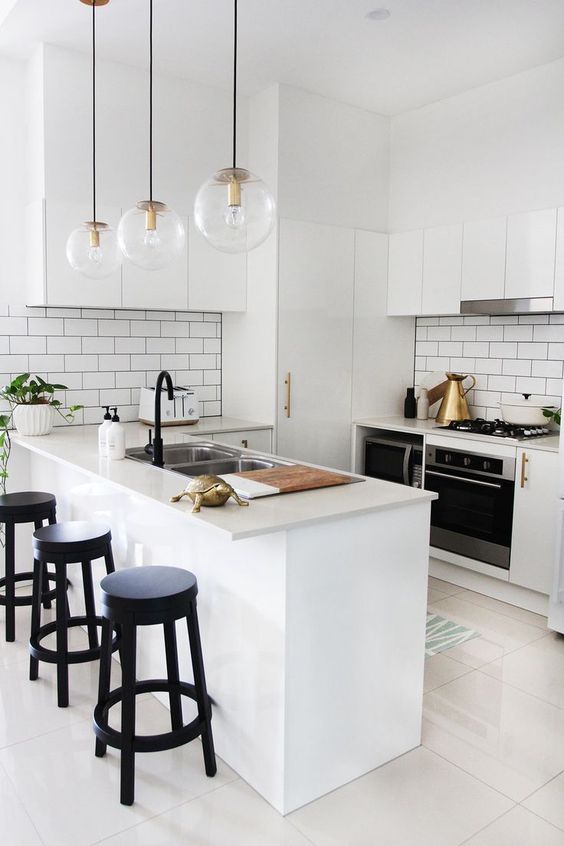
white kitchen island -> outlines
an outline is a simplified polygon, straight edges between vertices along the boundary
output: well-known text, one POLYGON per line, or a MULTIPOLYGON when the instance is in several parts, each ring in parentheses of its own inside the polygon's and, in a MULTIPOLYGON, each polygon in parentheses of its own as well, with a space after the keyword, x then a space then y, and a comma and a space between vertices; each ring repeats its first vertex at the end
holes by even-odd
MULTIPOLYGON (((372 479, 356 484, 254 500, 245 508, 230 500, 226 506, 190 514, 191 502, 169 503, 169 497, 183 488, 186 480, 177 474, 128 460, 113 462, 97 458, 97 427, 56 428, 49 436, 30 438, 14 437, 8 490, 31 488, 57 494, 59 519, 94 519, 111 525, 117 567, 170 564, 194 571, 199 583, 199 613, 209 692, 215 703, 212 722, 217 753, 280 812, 286 814, 420 744, 423 680, 430 504, 435 495, 372 479)), ((158 677, 164 675, 164 651, 159 631, 145 628, 139 640, 139 675, 158 677)), ((139 424, 126 424, 127 447, 145 443, 147 430, 139 424)), ((165 442, 184 439, 184 431, 164 431, 165 442)), ((190 664, 186 650, 181 655, 184 677, 190 681, 190 664)))

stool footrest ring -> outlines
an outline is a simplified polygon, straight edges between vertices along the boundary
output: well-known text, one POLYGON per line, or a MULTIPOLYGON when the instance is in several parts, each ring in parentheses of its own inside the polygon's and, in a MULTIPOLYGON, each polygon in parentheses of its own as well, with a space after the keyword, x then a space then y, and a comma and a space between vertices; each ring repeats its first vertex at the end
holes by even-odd
MULTIPOLYGON (((14 606, 28 606, 32 604, 32 594, 21 596, 14 596, 13 603, 14 606)), ((34 573, 30 572, 21 572, 15 574, 14 579, 16 583, 24 581, 32 582, 34 573)), ((42 601, 48 599, 53 601, 56 597, 56 587, 46 591, 42 595, 42 601)), ((6 597, 5 593, 0 593, 0 606, 6 606, 6 597)), ((48 580, 55 581, 57 576, 53 573, 48 573, 48 580)), ((0 578, 0 588, 5 587, 6 581, 6 577, 0 578)))
MULTIPOLYGON (((178 747, 200 736, 206 727, 205 722, 198 717, 181 728, 162 734, 154 735, 135 736, 132 749, 134 753, 162 751, 178 747)), ((108 723, 108 713, 110 708, 122 701, 123 691, 121 687, 110 692, 104 700, 96 705, 93 716, 93 726, 96 737, 104 743, 114 748, 121 749, 121 732, 110 727, 108 723)), ((176 689, 183 695, 197 702, 197 695, 194 685, 186 682, 172 683, 165 679, 151 679, 135 683, 135 695, 150 692, 169 692, 176 689)), ((209 708, 209 718, 211 718, 211 708, 209 708)))
MULTIPOLYGON (((29 653, 35 659, 49 663, 58 664, 62 662, 62 656, 54 649, 49 649, 41 644, 41 640, 47 636, 56 632, 57 624, 55 620, 44 625, 29 639, 29 653)), ((81 650, 68 650, 66 657, 66 663, 73 664, 92 661, 100 657, 100 646, 81 650)), ((100 628, 102 624, 102 617, 74 616, 67 619, 67 629, 79 626, 86 626, 94 622, 100 628)), ((119 648, 121 637, 115 633, 112 642, 112 652, 119 648)))

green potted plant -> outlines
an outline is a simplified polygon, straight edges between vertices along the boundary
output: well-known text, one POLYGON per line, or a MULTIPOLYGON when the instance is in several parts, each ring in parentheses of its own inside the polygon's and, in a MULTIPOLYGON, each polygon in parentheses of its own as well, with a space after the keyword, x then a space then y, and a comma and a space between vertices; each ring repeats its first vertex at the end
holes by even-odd
POLYGON ((542 409, 542 413, 549 423, 554 422, 560 428, 561 422, 561 408, 548 407, 542 409))
MULTIPOLYGON (((78 405, 71 406, 65 414, 61 409, 62 403, 54 397, 55 392, 68 389, 65 385, 48 383, 39 376, 32 376, 28 373, 18 375, 10 384, 0 388, 0 397, 6 400, 10 405, 12 423, 20 434, 28 436, 36 436, 48 434, 54 425, 54 416, 57 412, 65 421, 72 422, 76 411, 83 407, 78 405)), ((1 427, 7 433, 7 424, 1 427)))

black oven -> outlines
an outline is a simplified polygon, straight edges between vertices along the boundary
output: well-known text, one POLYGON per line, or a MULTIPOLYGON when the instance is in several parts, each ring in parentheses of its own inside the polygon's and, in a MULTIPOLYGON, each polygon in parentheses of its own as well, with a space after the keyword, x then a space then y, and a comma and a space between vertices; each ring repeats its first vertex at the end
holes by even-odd
POLYGON ((385 437, 371 437, 365 439, 365 462, 364 475, 417 488, 422 488, 422 475, 423 451, 422 438, 411 438, 403 432, 396 439, 392 433, 387 432, 385 437))
POLYGON ((488 456, 428 445, 426 452, 425 489, 437 492, 440 497, 432 503, 431 516, 431 546, 509 570, 514 493, 515 458, 488 456))

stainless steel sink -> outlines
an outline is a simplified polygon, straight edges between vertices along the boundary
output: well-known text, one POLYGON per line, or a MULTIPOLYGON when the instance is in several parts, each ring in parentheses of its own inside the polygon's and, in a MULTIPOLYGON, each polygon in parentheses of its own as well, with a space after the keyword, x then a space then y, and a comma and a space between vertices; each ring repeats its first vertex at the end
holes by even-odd
POLYGON ((271 459, 241 457, 228 459, 195 463, 180 464, 171 466, 167 468, 184 475, 192 477, 198 475, 208 474, 215 475, 222 475, 255 470, 268 469, 278 466, 284 466, 287 462, 281 462, 271 459))
MULTIPOLYGON (((169 468, 173 465, 198 463, 229 458, 238 458, 239 450, 226 447, 219 447, 213 444, 203 442, 195 444, 166 444, 163 448, 163 456, 165 464, 169 468)), ((148 463, 152 462, 152 454, 145 452, 143 447, 126 449, 126 457, 135 460, 148 463)))

